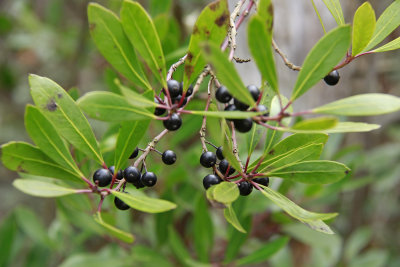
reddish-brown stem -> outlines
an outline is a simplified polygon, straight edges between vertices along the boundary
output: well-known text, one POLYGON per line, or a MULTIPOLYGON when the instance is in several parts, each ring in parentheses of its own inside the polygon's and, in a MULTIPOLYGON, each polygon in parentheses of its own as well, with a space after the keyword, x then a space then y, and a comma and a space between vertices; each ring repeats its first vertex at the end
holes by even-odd
POLYGON ((246 160, 245 169, 244 167, 244 172, 247 173, 247 171, 250 159, 250 156, 248 156, 246 160))
POLYGON ((101 212, 102 205, 104 201, 104 197, 105 198, 102 194, 101 197, 97 210, 97 212, 101 212))
POLYGON ((255 173, 260 166, 264 159, 264 157, 261 157, 257 164, 253 169, 251 173, 252 175, 255 174, 255 173))

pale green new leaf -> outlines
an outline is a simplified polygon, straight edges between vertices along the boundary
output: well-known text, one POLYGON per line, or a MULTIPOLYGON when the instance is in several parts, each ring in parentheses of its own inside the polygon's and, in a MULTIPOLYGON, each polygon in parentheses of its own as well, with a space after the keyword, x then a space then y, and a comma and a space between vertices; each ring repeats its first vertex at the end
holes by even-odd
POLYGON ((94 220, 99 224, 106 229, 109 234, 127 243, 132 243, 134 240, 135 239, 133 235, 129 233, 123 231, 119 229, 114 226, 107 223, 102 219, 101 214, 102 213, 98 212, 94 215, 94 220))
POLYGON ((373 131, 371 130, 379 129, 381 126, 377 124, 372 124, 357 122, 340 122, 333 128, 329 129, 324 132, 329 133, 336 133, 355 132, 364 132, 373 131))
POLYGON ((323 1, 327 7, 334 18, 338 25, 342 25, 346 23, 345 22, 342 9, 339 0, 323 0, 323 1))
POLYGON ((294 87, 291 99, 292 101, 298 98, 327 75, 340 61, 346 54, 351 42, 351 26, 339 26, 326 34, 323 38, 321 38, 308 54, 298 75, 296 83, 294 87))
POLYGON ((119 198, 120 199, 132 208, 135 209, 145 212, 150 213, 155 213, 164 212, 176 208, 176 204, 173 203, 165 200, 150 198, 149 197, 137 194, 133 195, 133 194, 122 193, 120 192, 112 191, 112 194, 119 198))
POLYGON ((367 45, 371 39, 373 35, 375 29, 376 23, 375 12, 370 3, 366 2, 358 8, 354 16, 353 23, 352 46, 352 55, 355 56, 361 52, 367 45))
POLYGON ((264 190, 261 190, 262 194, 268 198, 278 206, 291 216, 302 222, 311 228, 317 231, 328 234, 334 234, 332 230, 321 220, 327 220, 335 217, 339 214, 335 213, 318 213, 310 212, 302 208, 287 198, 283 195, 269 188, 262 185, 258 185, 264 190))
POLYGON ((212 2, 205 7, 198 17, 193 29, 189 45, 187 56, 185 60, 183 84, 185 92, 189 86, 197 77, 201 73, 207 63, 201 55, 201 44, 206 41, 214 44, 219 47, 227 34, 229 26, 229 12, 227 0, 218 0, 213 2, 212 2))
POLYGON ((400 25, 400 0, 394 0, 392 4, 387 8, 385 10, 382 14, 377 21, 374 33, 370 41, 367 46, 363 51, 369 51, 377 45, 382 41, 392 32, 400 25))
POLYGON ((50 183, 37 180, 19 179, 15 179, 12 185, 24 193, 34 196, 41 197, 59 197, 76 193, 77 192, 73 189, 60 186, 53 183, 50 183))
POLYGON ((321 131, 333 128, 337 125, 338 121, 338 119, 334 117, 317 117, 319 118, 314 118, 301 121, 292 126, 293 131, 294 130, 304 130, 321 131))
POLYGON ((219 81, 225 86, 227 87, 232 96, 238 99, 242 102, 247 104, 251 106, 255 106, 255 102, 251 95, 245 86, 232 62, 229 61, 227 55, 222 52, 221 51, 219 46, 211 43, 208 43, 203 47, 204 57, 210 64, 219 81))
POLYGON ((158 34, 151 18, 139 3, 126 0, 122 3, 121 20, 123 28, 131 43, 147 64, 155 76, 155 77, 166 89, 166 69, 164 55, 158 34))
POLYGON ((214 200, 220 203, 227 204, 229 204, 235 201, 239 196, 239 191, 238 187, 236 183, 226 182, 222 182, 213 186, 216 188, 213 190, 213 194, 214 200))
POLYGON ((371 94, 365 94, 357 95, 338 100, 316 108, 312 110, 315 113, 321 113, 334 115, 355 116, 364 116, 379 115, 394 112, 400 110, 400 98, 398 97, 386 94, 373 93, 371 94))
POLYGON ((262 115, 262 112, 252 112, 232 111, 213 111, 195 110, 189 110, 188 113, 195 115, 219 118, 242 119, 247 118, 248 118, 260 115, 262 115))
POLYGON ((243 233, 246 233, 246 231, 240 223, 233 208, 231 204, 228 204, 226 208, 224 210, 224 216, 227 221, 235 228, 239 231, 243 233))
POLYGON ((31 89, 31 95, 36 105, 52 124, 57 126, 57 131, 70 143, 76 148, 91 158, 95 159, 98 163, 102 164, 104 162, 96 139, 91 127, 82 112, 78 107, 75 102, 64 89, 50 79, 31 74, 29 77, 29 81, 31 89))
POLYGON ((399 37, 394 40, 376 49, 372 50, 372 52, 384 52, 399 49, 400 47, 400 37, 399 37))
POLYGON ((131 44, 124 32, 121 22, 117 16, 109 10, 96 3, 90 3, 88 7, 88 15, 90 32, 93 40, 100 52, 113 67, 128 79, 134 82, 138 86, 143 88, 152 89, 146 77, 143 72, 141 65, 131 44))
POLYGON ((77 102, 81 109, 91 117, 98 120, 114 122, 134 120, 143 120, 156 117, 153 113, 142 107, 134 106, 124 97, 110 92, 100 91, 94 91, 86 94, 80 98, 77 102))

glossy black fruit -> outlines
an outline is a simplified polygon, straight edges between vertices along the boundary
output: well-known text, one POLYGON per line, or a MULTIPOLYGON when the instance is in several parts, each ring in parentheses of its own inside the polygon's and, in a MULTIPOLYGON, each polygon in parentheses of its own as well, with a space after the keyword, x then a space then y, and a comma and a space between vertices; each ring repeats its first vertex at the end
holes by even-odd
POLYGON ((206 190, 211 186, 219 183, 222 182, 222 179, 218 177, 219 176, 213 174, 209 174, 203 178, 203 185, 206 190))
POLYGON ((136 158, 138 156, 139 150, 137 146, 129 158, 130 159, 136 158))
MULTIPOLYGON (((188 97, 192 95, 193 91, 193 85, 190 85, 187 90, 185 96, 186 97, 188 97)), ((183 82, 180 82, 180 87, 183 93, 183 82)))
POLYGON ((163 121, 163 124, 166 129, 170 131, 174 131, 178 130, 181 126, 182 124, 182 120, 178 114, 174 113, 168 118, 169 119, 163 121))
POLYGON ((255 181, 254 182, 265 186, 268 187, 269 183, 269 178, 267 177, 264 177, 260 178, 255 178, 251 181, 255 181))
POLYGON ((182 94, 182 89, 179 82, 175 80, 171 80, 167 81, 168 90, 171 98, 174 98, 181 94, 182 94))
POLYGON ((232 95, 230 94, 228 90, 225 86, 221 86, 216 90, 215 95, 216 99, 221 103, 227 103, 232 99, 232 95))
POLYGON ((245 181, 238 183, 238 186, 240 194, 240 195, 245 196, 249 195, 252 191, 253 190, 253 186, 250 182, 246 181, 245 181))
POLYGON ((112 176, 111 172, 107 169, 101 168, 103 169, 100 169, 96 170, 93 176, 93 181, 101 187, 104 187, 110 184, 112 180, 112 176))
POLYGON ((128 210, 130 207, 124 202, 120 199, 116 197, 114 199, 114 203, 117 208, 121 210, 128 210))
MULTIPOLYGON (((123 174, 122 170, 118 170, 116 178, 119 180, 121 180, 123 178, 123 174)), ((115 167, 116 166, 112 166, 110 167, 109 168, 109 169, 112 175, 114 175, 115 167)))
MULTIPOLYGON (((178 97, 172 99, 172 103, 175 104, 179 104, 182 98, 182 95, 181 95, 177 96, 178 97)), ((185 97, 183 101, 182 102, 182 103, 179 107, 183 106, 187 104, 187 98, 185 97)))
POLYGON ((248 87, 247 85, 247 88, 252 96, 255 102, 256 101, 257 101, 260 95, 260 91, 257 86, 253 85, 249 85, 248 87))
MULTIPOLYGON (((158 107, 156 107, 154 111, 154 113, 156 116, 160 116, 164 114, 166 110, 166 109, 158 107)), ((155 103, 157 104, 161 104, 159 100, 156 98, 154 98, 155 103)))
POLYGON ((175 152, 171 150, 167 150, 163 152, 162 156, 162 160, 165 164, 170 165, 174 164, 175 163, 177 158, 175 152))
POLYGON ((326 76, 325 75, 324 80, 328 85, 332 86, 336 85, 339 81, 340 77, 339 72, 336 70, 335 70, 331 72, 326 76))
POLYGON ((157 181, 157 176, 152 172, 146 172, 142 175, 141 180, 142 184, 148 187, 151 187, 155 185, 157 181))
POLYGON ((246 103, 241 102, 235 98, 234 99, 234 104, 238 110, 245 111, 249 108, 249 105, 245 104, 246 103))
POLYGON ((200 158, 200 161, 201 165, 207 168, 211 167, 215 165, 217 160, 216 154, 210 151, 205 151, 207 152, 203 152, 200 158))
POLYGON ((259 105, 257 106, 258 112, 263 112, 263 114, 261 115, 265 116, 269 116, 268 108, 266 106, 262 105, 259 105))
POLYGON ((227 173, 228 176, 232 174, 236 171, 232 166, 231 167, 229 163, 226 159, 222 159, 224 160, 221 160, 219 164, 219 168, 220 172, 224 175, 227 173), (227 172, 229 165, 230 167, 228 173, 227 172))
POLYGON ((130 183, 137 184, 141 177, 141 173, 138 168, 137 168, 133 166, 128 166, 124 171, 124 176, 126 181, 130 183))
POLYGON ((216 155, 219 160, 223 160, 224 159, 223 152, 223 147, 221 146, 219 147, 218 147, 216 151, 216 155))
POLYGON ((234 125, 236 130, 240 132, 245 133, 251 130, 253 123, 252 119, 251 118, 247 118, 245 119, 240 119, 234 120, 234 125))

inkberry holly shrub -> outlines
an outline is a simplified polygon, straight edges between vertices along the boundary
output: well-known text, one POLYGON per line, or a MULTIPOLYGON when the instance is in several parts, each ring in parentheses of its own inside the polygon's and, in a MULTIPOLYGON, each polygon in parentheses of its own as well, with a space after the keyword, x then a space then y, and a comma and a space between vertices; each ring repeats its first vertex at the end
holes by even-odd
MULTIPOLYGON (((174 210, 177 206, 173 201, 186 205, 185 210, 156 218, 157 235, 165 239, 170 237, 172 245, 184 248, 179 237, 169 223, 172 219, 188 212, 197 228, 208 224, 208 231, 199 231, 207 240, 212 224, 208 211, 224 217, 237 231, 246 232, 242 213, 237 207, 247 199, 260 201, 260 195, 290 216, 314 230, 328 234, 334 233, 324 220, 331 220, 338 214, 310 212, 300 207, 283 194, 284 190, 277 190, 283 181, 319 186, 338 182, 345 177, 351 179, 350 169, 341 163, 319 158, 331 133, 366 132, 376 129, 380 125, 340 120, 344 117, 379 115, 400 110, 400 97, 378 93, 366 93, 347 97, 310 109, 293 111, 293 105, 301 96, 323 80, 330 85, 339 84, 338 70, 344 68, 358 57, 400 48, 397 39, 382 46, 378 46, 391 32, 378 29, 392 29, 399 12, 398 1, 394 1, 377 21, 375 31, 365 30, 366 25, 375 25, 375 16, 355 16, 353 25, 346 24, 341 11, 331 13, 340 25, 327 31, 309 52, 301 66, 294 66, 272 40, 273 24, 273 9, 271 0, 239 1, 231 15, 226 0, 218 0, 207 5, 197 19, 184 56, 166 64, 165 51, 168 34, 160 35, 163 16, 152 18, 137 1, 123 0, 120 17, 95 2, 88 5, 89 28, 94 44, 118 74, 114 85, 120 89, 118 93, 102 91, 88 92, 76 101, 53 80, 35 75, 29 75, 29 83, 34 105, 27 105, 25 116, 26 131, 34 143, 12 142, 2 145, 2 163, 10 169, 25 174, 24 179, 16 179, 13 183, 16 188, 33 196, 56 197, 68 195, 90 195, 89 202, 95 205, 94 219, 106 233, 125 242, 133 242, 134 236, 117 228, 104 220, 102 215, 113 216, 107 200, 112 198, 117 209, 133 209, 149 213, 158 213, 174 210), (235 67, 235 62, 247 62, 236 57, 236 30, 246 24, 251 59, 257 67, 262 81, 246 87, 235 67), (280 54, 287 66, 299 73, 290 95, 286 96, 281 93, 276 70, 274 51, 280 54), (110 123, 110 134, 98 142, 85 115, 94 119, 110 123), (147 196, 161 193, 169 201, 147 196), (205 197, 213 208, 207 209, 205 197)), ((209 254, 197 244, 196 249, 203 261, 207 261, 209 254)), ((375 13, 367 1, 357 12, 375 13)), ((176 54, 169 51, 169 59, 176 54)))

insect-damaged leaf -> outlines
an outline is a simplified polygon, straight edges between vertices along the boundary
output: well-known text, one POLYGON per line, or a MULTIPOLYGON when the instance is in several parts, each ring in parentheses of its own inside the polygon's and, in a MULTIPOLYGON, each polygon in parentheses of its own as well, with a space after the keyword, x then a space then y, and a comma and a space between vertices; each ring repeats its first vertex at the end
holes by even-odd
POLYGON ((205 7, 199 16, 194 26, 190 41, 186 61, 185 59, 184 76, 184 90, 187 90, 190 84, 194 81, 204 68, 206 62, 202 57, 200 44, 206 41, 216 45, 220 45, 227 34, 229 26, 229 13, 227 0, 219 0, 211 3, 205 7))

